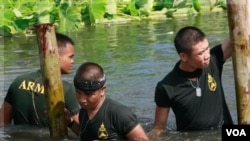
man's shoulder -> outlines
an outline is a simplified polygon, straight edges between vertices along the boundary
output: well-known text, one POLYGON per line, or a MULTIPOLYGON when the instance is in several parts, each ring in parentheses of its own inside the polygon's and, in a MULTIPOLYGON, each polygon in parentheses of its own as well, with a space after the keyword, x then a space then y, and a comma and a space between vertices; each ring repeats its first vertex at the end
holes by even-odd
POLYGON ((62 79, 62 83, 65 85, 72 85, 69 81, 63 80, 62 79))
POLYGON ((176 72, 173 70, 172 70, 166 74, 159 82, 163 83, 167 83, 172 82, 177 78, 176 72))
POLYGON ((224 61, 223 57, 223 53, 221 44, 217 45, 211 49, 210 54, 211 52, 211 59, 209 60, 213 63, 209 63, 211 64, 209 65, 216 64, 217 61, 219 63, 217 64, 222 64, 223 65, 225 61, 224 61))
POLYGON ((216 45, 210 49, 210 53, 213 54, 219 53, 223 53, 222 50, 222 46, 223 45, 220 44, 216 45))
POLYGON ((62 83, 64 87, 69 87, 69 88, 73 87, 73 84, 68 81, 64 80, 62 80, 62 83))
POLYGON ((108 104, 111 109, 116 111, 119 110, 117 111, 124 109, 122 110, 129 109, 127 106, 121 103, 110 98, 106 98, 106 102, 104 103, 108 104))
POLYGON ((127 116, 132 114, 133 116, 134 114, 132 110, 132 109, 125 105, 119 102, 109 98, 105 98, 107 99, 106 102, 106 106, 108 106, 108 113, 114 116, 123 117, 127 117, 127 116))
POLYGON ((73 85, 74 84, 72 84, 69 82, 65 80, 62 80, 63 88, 65 96, 66 95, 71 96, 73 96, 71 95, 75 93, 75 89, 73 85))
POLYGON ((20 75, 16 77, 17 78, 13 81, 26 80, 34 78, 38 78, 41 77, 41 76, 38 71, 31 71, 33 72, 28 72, 20 75))

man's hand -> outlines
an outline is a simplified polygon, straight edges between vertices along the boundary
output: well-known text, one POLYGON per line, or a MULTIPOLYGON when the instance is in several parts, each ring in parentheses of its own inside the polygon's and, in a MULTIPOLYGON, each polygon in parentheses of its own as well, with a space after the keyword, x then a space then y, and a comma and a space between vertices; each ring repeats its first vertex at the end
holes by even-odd
POLYGON ((152 140, 157 140, 158 137, 162 135, 167 133, 167 130, 166 129, 154 127, 152 130, 147 133, 147 134, 150 139, 150 140, 154 141, 152 140))
POLYGON ((67 123, 68 127, 73 124, 74 120, 75 119, 71 118, 70 112, 65 108, 64 110, 65 116, 67 123))

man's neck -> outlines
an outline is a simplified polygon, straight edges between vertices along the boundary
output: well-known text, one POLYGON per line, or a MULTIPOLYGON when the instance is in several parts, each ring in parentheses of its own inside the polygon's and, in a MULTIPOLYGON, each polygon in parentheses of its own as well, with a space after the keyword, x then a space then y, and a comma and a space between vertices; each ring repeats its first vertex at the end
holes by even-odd
POLYGON ((94 117, 102 106, 105 99, 105 96, 103 96, 100 100, 100 101, 96 106, 94 109, 88 110, 88 115, 90 120, 94 118, 94 117))

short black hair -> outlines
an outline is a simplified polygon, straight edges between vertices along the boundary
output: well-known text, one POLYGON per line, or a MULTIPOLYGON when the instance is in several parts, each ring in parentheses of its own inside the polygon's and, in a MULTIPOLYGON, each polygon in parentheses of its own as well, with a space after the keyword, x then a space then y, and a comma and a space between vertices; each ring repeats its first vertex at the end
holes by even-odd
POLYGON ((75 44, 73 40, 68 36, 64 34, 60 33, 57 32, 56 34, 56 38, 58 47, 65 47, 67 43, 69 43, 73 45, 75 44))
POLYGON ((77 70, 76 73, 75 77, 77 78, 81 78, 85 80, 96 81, 97 81, 104 77, 104 71, 102 67, 98 64, 93 62, 86 62, 82 64, 81 64, 77 70))
POLYGON ((87 62, 80 65, 80 66, 77 70, 74 79, 74 84, 75 88, 84 92, 87 94, 90 94, 97 90, 101 88, 105 85, 106 80, 105 75, 103 69, 99 64, 91 62, 87 62))
POLYGON ((178 54, 182 52, 188 54, 190 54, 192 51, 192 46, 200 42, 201 41, 203 41, 206 37, 205 33, 198 28, 193 26, 187 26, 185 27, 180 29, 177 33, 174 40, 175 47, 178 54))

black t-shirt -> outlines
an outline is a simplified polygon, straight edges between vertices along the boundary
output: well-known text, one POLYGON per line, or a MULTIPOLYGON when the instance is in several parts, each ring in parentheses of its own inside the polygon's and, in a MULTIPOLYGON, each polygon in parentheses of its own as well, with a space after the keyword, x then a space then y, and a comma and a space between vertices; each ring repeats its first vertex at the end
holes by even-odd
MULTIPOLYGON (((46 106, 45 108, 46 103, 44 87, 42 78, 42 74, 40 70, 37 71, 18 76, 12 83, 9 88, 5 98, 5 101, 12 105, 13 109, 13 120, 15 125, 24 124, 44 126, 48 126, 48 118, 46 112, 45 114, 46 106)), ((74 87, 69 83, 65 81, 63 81, 64 98, 65 104, 65 108, 67 108, 72 115, 79 113, 80 107, 77 100, 74 87)))
POLYGON ((224 62, 223 59, 223 54, 221 46, 215 46, 211 51, 211 57, 209 66, 205 69, 201 70, 197 73, 198 81, 199 85, 196 81, 191 81, 186 77, 184 72, 179 69, 179 61, 175 66, 173 70, 162 80, 157 84, 155 91, 155 101, 158 107, 171 107, 176 117, 177 130, 199 130, 204 129, 219 128, 225 121, 228 124, 232 124, 232 120, 225 102, 224 92, 222 87, 221 78, 222 71, 224 62), (198 84, 201 89, 201 97, 196 96, 196 89, 191 85, 197 86, 198 84))
POLYGON ((85 141, 98 140, 108 140, 123 139, 127 139, 126 135, 139 124, 136 115, 127 107, 123 105, 108 98, 106 98, 103 104, 93 119, 89 120, 86 109, 82 109, 81 108, 79 117, 80 123, 80 139, 85 141))

